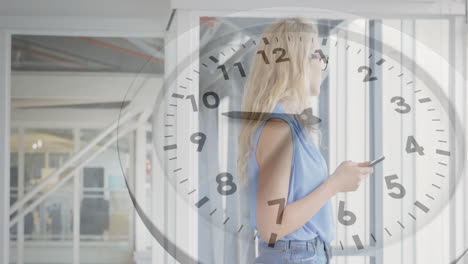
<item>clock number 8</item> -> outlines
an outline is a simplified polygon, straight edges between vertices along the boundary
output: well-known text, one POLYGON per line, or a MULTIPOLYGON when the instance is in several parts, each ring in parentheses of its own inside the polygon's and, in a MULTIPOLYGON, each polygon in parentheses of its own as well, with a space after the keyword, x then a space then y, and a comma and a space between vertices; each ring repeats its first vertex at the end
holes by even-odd
POLYGON ((228 173, 221 173, 217 175, 216 180, 218 184, 217 191, 222 195, 230 195, 236 192, 237 188, 236 184, 233 182, 233 178, 232 174, 228 173))

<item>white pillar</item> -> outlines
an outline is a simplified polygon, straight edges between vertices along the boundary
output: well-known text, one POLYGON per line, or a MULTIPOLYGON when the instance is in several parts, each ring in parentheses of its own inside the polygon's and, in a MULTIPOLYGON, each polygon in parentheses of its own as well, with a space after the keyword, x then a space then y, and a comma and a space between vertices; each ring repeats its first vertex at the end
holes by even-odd
MULTIPOLYGON (((75 173, 73 180, 73 264, 80 264, 80 213, 81 191, 81 180, 80 182, 81 174, 81 169, 75 173)), ((74 152, 77 153, 80 148, 80 138, 81 134, 79 129, 74 129, 73 133, 74 141, 74 152)))
POLYGON ((10 183, 10 53, 11 43, 10 34, 5 30, 0 30, 0 129, 0 210, 0 263, 8 263, 9 259, 9 199, 10 193, 9 189, 10 183))
MULTIPOLYGON (((25 159, 24 132, 24 128, 20 128, 18 132, 18 194, 17 199, 19 200, 23 197, 25 188, 25 159)), ((24 264, 24 216, 21 216, 18 221, 17 226, 17 238, 16 243, 17 255, 17 259, 16 264, 24 264)), ((20 207, 19 211, 23 210, 20 207)))

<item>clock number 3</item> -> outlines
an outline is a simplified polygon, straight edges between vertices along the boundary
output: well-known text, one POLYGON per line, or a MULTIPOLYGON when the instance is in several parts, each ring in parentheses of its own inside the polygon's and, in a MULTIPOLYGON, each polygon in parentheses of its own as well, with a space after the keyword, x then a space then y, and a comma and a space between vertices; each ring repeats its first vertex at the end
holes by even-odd
POLYGON ((232 174, 225 172, 227 173, 221 173, 217 175, 216 180, 218 184, 217 191, 222 195, 230 195, 236 192, 237 188, 236 184, 233 182, 233 178, 232 174))
MULTIPOLYGON (((286 201, 285 198, 283 198, 279 199, 271 200, 267 202, 269 206, 272 206, 278 204, 278 211, 277 215, 276 224, 281 224, 282 222, 282 218, 285 205, 286 201)), ((270 238, 268 244, 269 247, 274 247, 277 236, 277 234, 276 233, 272 233, 270 236, 270 238)))
POLYGON ((395 108, 394 110, 399 113, 402 114, 410 113, 411 109, 410 105, 406 103, 404 98, 399 96, 396 96, 391 98, 391 103, 393 103, 397 102, 397 106, 401 107, 399 108, 395 108))

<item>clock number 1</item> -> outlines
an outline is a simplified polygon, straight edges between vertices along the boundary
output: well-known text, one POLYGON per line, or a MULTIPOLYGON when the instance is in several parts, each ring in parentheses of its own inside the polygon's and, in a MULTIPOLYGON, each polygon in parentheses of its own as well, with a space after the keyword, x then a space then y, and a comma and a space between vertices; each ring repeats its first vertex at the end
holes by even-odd
MULTIPOLYGON (((279 199, 271 200, 267 202, 269 206, 272 206, 278 204, 278 211, 277 215, 276 224, 281 224, 282 222, 283 213, 286 201, 285 198, 283 198, 279 199)), ((276 233, 272 233, 270 236, 270 238, 268 244, 269 247, 274 247, 277 236, 277 234, 276 233)))

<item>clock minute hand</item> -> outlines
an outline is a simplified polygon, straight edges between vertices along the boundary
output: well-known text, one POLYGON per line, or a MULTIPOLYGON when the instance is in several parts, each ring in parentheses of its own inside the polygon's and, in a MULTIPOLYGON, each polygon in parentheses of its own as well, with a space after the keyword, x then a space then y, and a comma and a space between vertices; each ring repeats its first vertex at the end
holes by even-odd
POLYGON ((307 108, 300 114, 273 113, 261 112, 255 112, 235 111, 225 112, 221 114, 234 119, 243 119, 263 121, 267 119, 272 113, 279 117, 296 117, 304 121, 307 125, 311 125, 316 124, 321 122, 320 118, 312 115, 312 108, 307 108))

